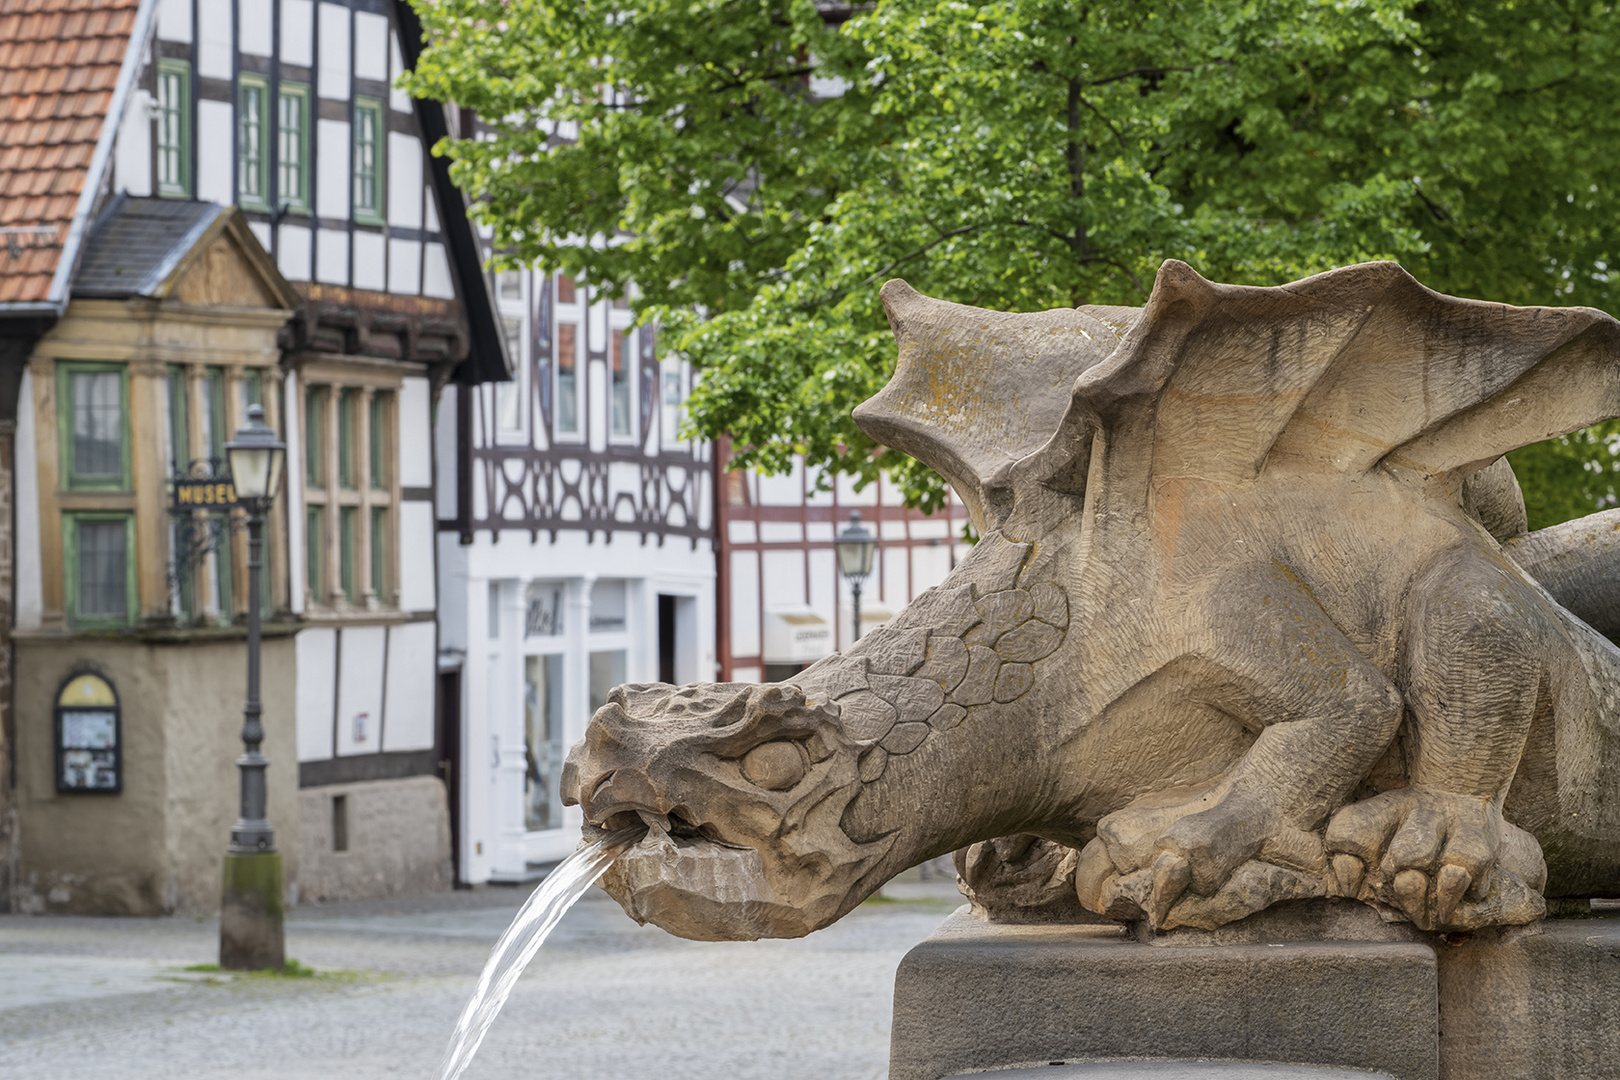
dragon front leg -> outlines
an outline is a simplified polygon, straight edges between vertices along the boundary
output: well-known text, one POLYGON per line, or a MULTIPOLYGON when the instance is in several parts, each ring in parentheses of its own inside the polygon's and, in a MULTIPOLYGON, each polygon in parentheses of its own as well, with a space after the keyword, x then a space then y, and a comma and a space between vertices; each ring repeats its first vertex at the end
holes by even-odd
POLYGON ((1339 810, 1325 837, 1341 892, 1398 909, 1423 930, 1459 930, 1494 924, 1531 922, 1544 914, 1545 865, 1535 838, 1503 819, 1502 806, 1538 707, 1548 706, 1547 658, 1558 648, 1557 631, 1544 597, 1511 567, 1469 546, 1440 558, 1413 582, 1403 672, 1412 721, 1408 784, 1339 810))
POLYGON ((1344 636, 1293 573, 1271 564, 1243 580, 1228 580, 1211 593, 1208 621, 1218 632, 1196 663, 1179 665, 1186 699, 1202 702, 1260 732, 1244 757, 1215 784, 1203 791, 1157 793, 1100 820, 1096 838, 1083 851, 1075 876, 1082 904, 1114 918, 1145 918, 1157 929, 1221 925, 1282 900, 1326 894, 1331 880, 1318 831, 1330 812, 1343 802, 1393 740, 1403 710, 1398 689, 1344 636))

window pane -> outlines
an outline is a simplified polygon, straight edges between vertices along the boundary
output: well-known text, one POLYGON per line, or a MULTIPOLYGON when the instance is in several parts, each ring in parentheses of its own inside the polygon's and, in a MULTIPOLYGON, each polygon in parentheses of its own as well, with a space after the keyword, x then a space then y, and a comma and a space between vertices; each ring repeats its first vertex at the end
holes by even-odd
POLYGON ((263 134, 264 112, 264 87, 244 82, 240 88, 239 153, 239 197, 246 202, 263 203, 265 199, 263 167, 264 159, 263 134))
POLYGON ((631 381, 631 361, 627 334, 613 334, 611 341, 611 431, 614 436, 628 436, 632 434, 631 381))
POLYGON ((522 301, 520 272, 515 270, 507 270, 499 272, 498 279, 498 294, 500 299, 506 301, 522 301))
POLYGON ((560 797, 560 775, 565 753, 562 731, 562 656, 527 656, 525 663, 525 709, 527 753, 527 770, 525 782, 525 809, 526 827, 532 831, 562 827, 562 807, 560 797))
POLYGON ((370 512, 371 590, 381 603, 386 599, 386 560, 387 518, 386 509, 379 507, 373 507, 370 512))
POLYGON ((589 657, 589 687, 590 709, 593 714, 607 702, 607 695, 614 687, 625 683, 626 663, 626 653, 622 650, 592 652, 589 657))
POLYGON ((185 390, 186 382, 185 370, 177 366, 169 366, 167 374, 166 406, 168 465, 172 475, 180 475, 187 469, 190 460, 189 427, 185 390))
POLYGON ((185 128, 188 89, 188 71, 183 68, 167 68, 160 71, 158 79, 157 154, 157 178, 160 191, 170 194, 185 194, 188 189, 186 162, 185 128))
POLYGON ((354 164, 354 200, 357 213, 375 216, 379 210, 379 185, 377 181, 379 110, 369 106, 358 106, 355 111, 354 164))
POLYGON ((558 326, 557 399, 555 425, 560 432, 573 433, 578 432, 578 390, 576 344, 576 326, 571 323, 563 323, 558 326))
POLYGON ((207 369, 201 383, 202 397, 201 408, 203 442, 210 456, 223 463, 225 458, 224 445, 230 436, 226 429, 224 393, 224 374, 222 368, 212 367, 207 369))
POLYGON ((122 520, 112 521, 80 521, 77 526, 78 566, 78 616, 88 619, 122 619, 127 617, 127 590, 126 525, 122 520))
POLYGON ((278 178, 279 196, 282 202, 300 206, 305 205, 306 177, 305 148, 306 142, 306 96, 301 92, 289 92, 284 90, 278 99, 278 178))
POLYGON ((305 393, 305 447, 306 483, 313 487, 325 487, 325 446, 327 389, 323 387, 308 387, 305 393))
POLYGON ((117 372, 75 372, 72 376, 73 454, 73 471, 76 476, 122 478, 122 374, 117 372))
POLYGON ((357 534, 356 524, 357 507, 342 507, 340 511, 340 578, 341 588, 346 598, 352 603, 356 597, 355 573, 357 534))
POLYGON ((368 431, 369 437, 369 463, 371 488, 383 491, 387 486, 390 473, 390 461, 388 451, 391 442, 388 437, 391 412, 391 395, 379 392, 374 394, 370 402, 368 431))
POLYGON ((324 536, 323 507, 312 506, 306 509, 306 573, 308 590, 312 601, 319 603, 324 601, 321 585, 322 569, 326 548, 324 536))
POLYGON ((339 483, 343 488, 352 489, 356 486, 355 410, 358 391, 351 389, 340 391, 338 416, 339 483))

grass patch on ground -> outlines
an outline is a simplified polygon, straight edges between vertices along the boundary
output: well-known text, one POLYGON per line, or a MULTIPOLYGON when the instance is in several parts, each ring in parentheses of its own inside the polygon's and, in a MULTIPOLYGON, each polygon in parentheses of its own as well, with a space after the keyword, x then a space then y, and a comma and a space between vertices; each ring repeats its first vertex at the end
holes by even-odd
MULTIPOLYGON (((236 971, 225 969, 214 963, 205 963, 186 966, 180 970, 190 973, 247 978, 283 979, 312 979, 330 981, 352 981, 362 977, 360 972, 335 969, 331 970, 319 970, 304 964, 295 959, 288 959, 282 967, 251 971, 236 971)), ((212 984, 222 981, 217 979, 198 980, 212 984)))

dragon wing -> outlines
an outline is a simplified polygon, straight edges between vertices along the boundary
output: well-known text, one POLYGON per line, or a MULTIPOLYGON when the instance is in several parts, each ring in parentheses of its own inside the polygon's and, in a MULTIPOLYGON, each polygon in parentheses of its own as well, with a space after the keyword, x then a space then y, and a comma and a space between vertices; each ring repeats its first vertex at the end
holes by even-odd
POLYGON ((895 373, 883 390, 853 411, 858 425, 877 442, 904 451, 936 470, 952 484, 981 533, 1002 516, 997 506, 1010 500, 1009 467, 1049 443, 1069 410, 1076 377, 1113 354, 1143 309, 1094 306, 1026 314, 996 312, 926 297, 898 279, 884 285, 881 296, 900 350, 895 373))
POLYGON ((1058 470, 1075 451, 1060 445, 1096 426, 1145 479, 1235 480, 1256 477, 1269 463, 1350 476, 1383 466, 1454 484, 1509 450, 1620 415, 1620 322, 1595 309, 1519 307, 1449 297, 1427 289, 1394 263, 1362 263, 1270 289, 1214 284, 1174 259, 1162 265, 1147 307, 1113 355, 1079 375, 1072 410, 1042 456, 1047 470, 1058 470))

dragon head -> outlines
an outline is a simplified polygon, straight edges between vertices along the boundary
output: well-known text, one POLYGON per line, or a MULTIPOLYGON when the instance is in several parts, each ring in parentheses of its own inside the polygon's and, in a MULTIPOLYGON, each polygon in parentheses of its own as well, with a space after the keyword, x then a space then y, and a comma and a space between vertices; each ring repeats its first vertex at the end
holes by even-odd
POLYGON ((733 684, 633 684, 615 688, 567 759, 562 782, 563 801, 583 807, 587 837, 643 823, 648 834, 612 866, 601 883, 632 917, 685 937, 707 940, 802 936, 835 920, 865 897, 860 883, 889 850, 891 838, 878 837, 862 844, 848 838, 841 824, 847 808, 859 792, 862 749, 839 724, 839 705, 811 703, 796 684, 733 684))

